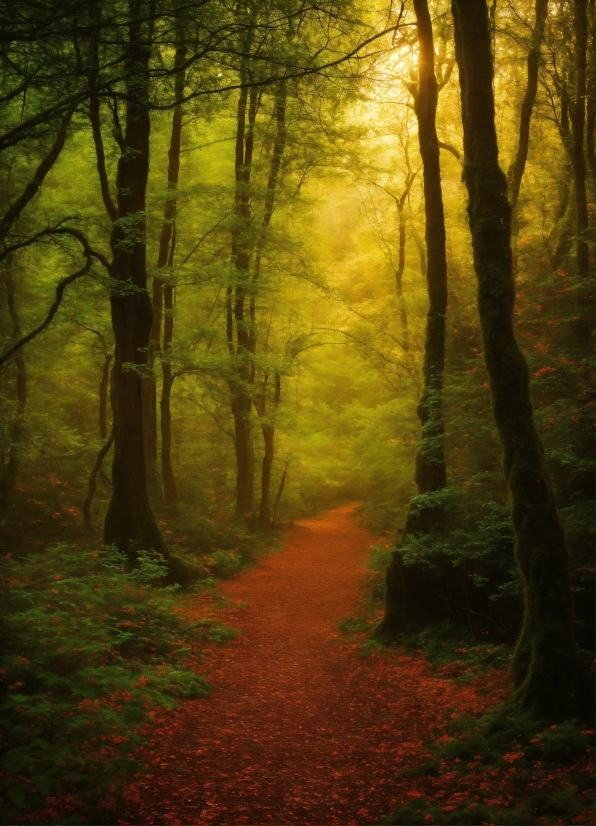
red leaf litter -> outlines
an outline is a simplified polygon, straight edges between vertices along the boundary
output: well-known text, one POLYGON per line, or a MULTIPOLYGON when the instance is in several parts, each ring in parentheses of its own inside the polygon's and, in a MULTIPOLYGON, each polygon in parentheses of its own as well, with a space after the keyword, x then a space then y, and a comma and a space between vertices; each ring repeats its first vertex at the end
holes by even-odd
MULTIPOLYGON (((463 686, 433 672, 423 654, 393 650, 363 658, 337 629, 338 622, 357 608, 364 575, 364 555, 373 538, 354 520, 352 504, 299 523, 290 530, 285 551, 269 555, 252 570, 223 586, 232 608, 224 613, 224 620, 240 629, 240 636, 214 651, 206 663, 211 697, 185 702, 166 718, 141 756, 150 772, 137 779, 128 792, 129 814, 119 823, 223 825, 258 824, 300 824, 318 826, 350 826, 373 823, 403 803, 429 793, 435 778, 398 778, 398 771, 421 764, 427 756, 428 742, 447 737, 448 726, 458 714, 478 714, 503 699, 510 685, 507 669, 494 670, 463 686)), ((436 790, 434 797, 447 807, 452 792, 436 790)))

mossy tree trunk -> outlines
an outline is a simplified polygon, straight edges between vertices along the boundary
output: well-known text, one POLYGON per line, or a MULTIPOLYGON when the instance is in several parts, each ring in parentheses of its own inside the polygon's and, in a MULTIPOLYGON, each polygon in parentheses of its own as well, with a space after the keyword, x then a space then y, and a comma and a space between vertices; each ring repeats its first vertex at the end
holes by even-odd
POLYGON ((493 410, 504 452, 504 472, 510 487, 516 558, 524 580, 525 608, 523 626, 514 655, 513 668, 519 703, 539 717, 557 719, 578 713, 585 702, 587 684, 575 648, 568 560, 563 530, 558 517, 552 487, 545 467, 544 452, 534 424, 530 396, 528 367, 515 339, 513 324, 514 289, 511 249, 511 209, 506 197, 507 181, 499 166, 494 114, 493 76, 487 0, 452 0, 455 29, 456 56, 460 77, 464 142, 464 180, 469 196, 468 212, 478 285, 478 301, 486 363, 490 381, 493 410))
MULTIPOLYGON (((433 31, 427 0, 414 0, 418 29, 419 58, 417 87, 413 90, 423 168, 424 198, 426 223, 425 236, 427 255, 426 273, 429 297, 423 367, 423 388, 417 411, 422 427, 420 445, 416 460, 415 478, 419 495, 412 501, 407 515, 404 535, 439 531, 444 523, 444 510, 435 497, 424 496, 442 490, 447 484, 444 441, 443 388, 445 353, 445 330, 447 303, 447 272, 445 228, 440 169, 440 149, 436 129, 436 112, 439 88, 435 75, 433 31)), ((378 639, 389 641, 404 630, 411 623, 421 624, 434 618, 432 595, 425 580, 425 572, 414 566, 405 567, 399 547, 393 552, 386 576, 385 615, 374 633, 378 639)))

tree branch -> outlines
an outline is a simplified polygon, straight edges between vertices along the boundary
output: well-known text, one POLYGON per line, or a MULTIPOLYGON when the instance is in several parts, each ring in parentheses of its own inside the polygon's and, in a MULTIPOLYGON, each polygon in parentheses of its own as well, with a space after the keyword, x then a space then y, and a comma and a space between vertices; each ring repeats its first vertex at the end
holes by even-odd
POLYGON ((58 309, 62 301, 65 289, 70 284, 79 278, 87 274, 91 266, 91 258, 87 257, 85 264, 78 270, 74 273, 62 279, 58 284, 56 288, 56 296, 54 301, 50 308, 46 317, 42 323, 28 334, 22 337, 7 349, 0 357, 0 367, 16 352, 40 333, 50 324, 58 309))
POLYGON ((30 181, 21 194, 10 206, 0 222, 0 238, 4 238, 24 209, 38 191, 43 181, 60 154, 65 142, 68 127, 74 110, 69 110, 64 116, 60 125, 54 144, 46 156, 40 163, 30 181))

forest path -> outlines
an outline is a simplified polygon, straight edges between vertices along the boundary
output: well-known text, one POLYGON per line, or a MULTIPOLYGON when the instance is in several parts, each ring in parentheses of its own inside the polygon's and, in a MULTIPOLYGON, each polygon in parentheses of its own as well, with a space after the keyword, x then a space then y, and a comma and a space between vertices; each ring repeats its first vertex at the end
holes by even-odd
POLYGON ((237 826, 241 824, 310 824, 321 826, 375 823, 406 791, 396 773, 424 757, 424 743, 442 729, 447 710, 460 699, 453 681, 433 675, 423 654, 392 651, 363 658, 356 647, 337 631, 338 622, 357 607, 364 574, 364 551, 373 539, 354 517, 352 504, 296 524, 288 533, 285 551, 271 555, 222 588, 233 606, 223 618, 241 630, 240 636, 214 652, 207 671, 211 697, 183 703, 173 722, 160 730, 141 758, 149 764, 149 773, 130 788, 128 798, 134 813, 124 822, 237 826))

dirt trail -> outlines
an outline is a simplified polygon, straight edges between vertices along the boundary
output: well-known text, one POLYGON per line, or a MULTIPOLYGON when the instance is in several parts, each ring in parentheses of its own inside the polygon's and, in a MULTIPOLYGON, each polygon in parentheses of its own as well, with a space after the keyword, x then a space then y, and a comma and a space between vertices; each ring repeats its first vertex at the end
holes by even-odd
POLYGON ((322 826, 374 823, 393 806, 399 795, 398 771, 424 757, 424 742, 439 728, 455 698, 454 682, 433 676, 422 655, 376 655, 364 660, 336 629, 339 621, 356 607, 364 574, 363 557, 372 537, 355 520, 352 506, 344 506, 317 518, 301 521, 289 533, 286 550, 271 555, 250 571, 224 586, 231 603, 248 603, 224 618, 240 629, 240 636, 213 654, 207 674, 212 691, 209 699, 185 702, 174 723, 158 735, 144 757, 151 772, 130 789, 129 800, 137 811, 127 822, 237 826, 241 824, 310 824, 322 826))

